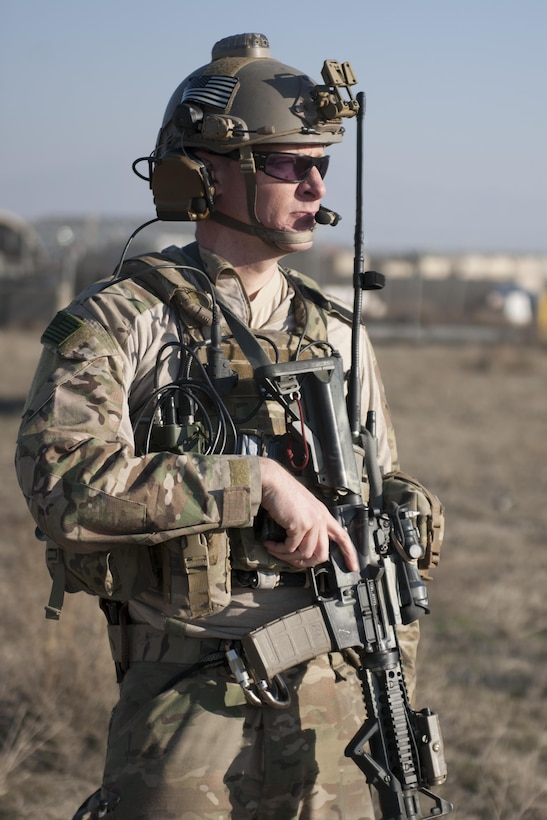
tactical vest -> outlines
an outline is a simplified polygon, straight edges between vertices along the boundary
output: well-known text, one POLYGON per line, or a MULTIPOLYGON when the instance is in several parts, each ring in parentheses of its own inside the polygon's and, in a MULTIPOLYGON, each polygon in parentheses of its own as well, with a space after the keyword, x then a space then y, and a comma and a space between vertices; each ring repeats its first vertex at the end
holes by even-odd
MULTIPOLYGON (((232 570, 263 570, 270 573, 296 571, 286 563, 276 561, 262 546, 264 521, 258 519, 255 528, 203 532, 169 540, 156 547, 117 547, 111 551, 80 554, 61 549, 52 543, 48 543, 47 564, 54 581, 48 611, 48 617, 59 618, 62 606, 63 593, 83 590, 109 600, 125 601, 149 589, 161 592, 165 603, 170 609, 190 618, 206 615, 223 609, 230 602, 232 570)), ((239 441, 246 440, 253 443, 255 455, 273 455, 281 462, 291 458, 286 452, 286 424, 284 409, 275 401, 264 401, 253 375, 253 368, 241 345, 232 335, 230 327, 223 321, 222 330, 224 356, 238 376, 237 384, 223 397, 223 403, 236 425, 239 441)), ((195 246, 191 256, 177 250, 175 254, 154 254, 127 260, 120 276, 135 280, 176 311, 184 329, 185 344, 201 345, 212 323, 211 297, 187 279, 181 271, 168 265, 187 264, 196 267, 195 246)), ((351 315, 343 305, 335 305, 323 295, 311 279, 291 272, 286 274, 296 293, 291 304, 294 314, 294 329, 292 333, 268 331, 267 338, 254 337, 270 361, 288 361, 295 357, 304 358, 328 354, 328 350, 321 345, 327 341, 327 318, 329 312, 336 312, 342 320, 351 321, 351 315)), ((185 450, 175 442, 161 442, 161 432, 156 429, 149 441, 150 449, 185 450)), ((143 438, 138 428, 135 432, 137 449, 144 451, 143 438)), ((197 354, 203 363, 206 359, 205 347, 200 346, 197 354)), ((198 367, 192 367, 191 378, 199 378, 198 367)))
MULTIPOLYGON (((195 534, 163 546, 168 552, 168 561, 163 563, 163 592, 171 605, 188 607, 192 615, 206 614, 229 602, 231 571, 297 572, 291 565, 276 560, 262 545, 268 523, 259 515, 254 527, 218 532, 195 534), (196 573, 196 562, 202 567, 202 573, 196 573)), ((292 442, 287 437, 287 427, 284 409, 274 400, 264 400, 254 376, 248 353, 232 334, 232 328, 223 320, 222 327, 222 347, 224 356, 238 376, 237 382, 223 398, 223 402, 235 424, 239 438, 238 453, 273 456, 291 470, 297 465, 292 459, 300 460, 291 450, 292 442), (252 449, 242 447, 241 442, 250 442, 252 449)), ((293 332, 270 331, 253 337, 270 361, 285 362, 294 359, 299 349, 299 360, 327 354, 327 309, 333 306, 307 277, 286 274, 295 291, 292 306, 295 326, 293 332)), ((210 296, 192 285, 174 268, 157 268, 158 262, 165 262, 165 256, 144 256, 127 263, 131 277, 152 291, 177 311, 184 325, 187 344, 203 342, 205 328, 210 328, 212 320, 210 296)), ((313 485, 312 477, 295 473, 306 484, 313 485)), ((198 354, 200 361, 206 362, 205 347, 199 347, 198 354)), ((192 367, 190 377, 199 378, 198 368, 192 367)))
MULTIPOLYGON (((228 531, 208 531, 173 539, 155 547, 130 545, 93 553, 76 554, 48 542, 47 561, 53 582, 47 617, 59 618, 64 592, 86 591, 107 600, 126 601, 148 590, 159 592, 168 611, 186 618, 201 617, 221 610, 230 603, 232 571, 296 572, 288 564, 275 561, 262 545, 263 535, 259 516, 255 527, 228 531)), ((232 370, 238 373, 238 383, 222 398, 228 412, 235 421, 239 439, 253 441, 256 455, 268 454, 290 467, 286 436, 287 427, 283 408, 275 401, 263 401, 254 377, 248 354, 231 334, 230 327, 223 325, 223 350, 232 370)), ((155 254, 130 260, 124 265, 123 276, 137 281, 174 309, 182 321, 186 344, 200 344, 212 322, 210 297, 186 279, 180 271, 166 263, 196 265, 196 260, 178 251, 176 255, 155 254)), ((335 314, 343 321, 351 323, 351 313, 343 306, 326 298, 311 279, 291 272, 286 274, 296 293, 292 301, 295 323, 294 333, 268 332, 268 340, 256 335, 255 340, 272 361, 275 350, 281 362, 291 360, 298 353, 298 358, 327 355, 327 319, 329 314, 335 314)), ((418 480, 395 471, 383 479, 385 500, 403 500, 409 509, 417 510, 421 539, 426 551, 418 566, 426 578, 428 569, 438 564, 444 529, 443 506, 418 480)), ((159 441, 155 449, 185 450, 176 441, 163 446, 159 441)), ((297 477, 307 484, 306 474, 297 472, 297 477)), ((206 355, 202 346, 198 354, 203 361, 206 355)))

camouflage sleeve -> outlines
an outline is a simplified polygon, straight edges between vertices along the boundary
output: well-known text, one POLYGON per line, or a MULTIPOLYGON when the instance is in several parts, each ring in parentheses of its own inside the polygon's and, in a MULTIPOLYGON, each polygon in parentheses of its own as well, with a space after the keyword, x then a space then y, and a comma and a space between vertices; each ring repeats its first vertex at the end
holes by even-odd
POLYGON ((176 455, 166 452, 136 455, 129 419, 128 400, 130 389, 126 356, 114 334, 109 333, 100 322, 65 313, 43 334, 44 349, 26 404, 17 442, 16 467, 19 482, 33 516, 40 529, 59 545, 81 552, 132 543, 153 544, 181 535, 211 529, 250 525, 259 507, 261 486, 258 458, 227 456, 176 455))

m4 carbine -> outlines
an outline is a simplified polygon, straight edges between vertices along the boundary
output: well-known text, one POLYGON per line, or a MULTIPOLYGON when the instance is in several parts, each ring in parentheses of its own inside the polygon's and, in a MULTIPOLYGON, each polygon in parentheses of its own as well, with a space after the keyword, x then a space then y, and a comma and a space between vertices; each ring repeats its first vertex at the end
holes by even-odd
POLYGON ((386 508, 383 503, 382 482, 377 460, 373 413, 369 413, 360 446, 353 441, 345 401, 341 358, 335 356, 262 366, 254 372, 267 397, 275 399, 285 407, 291 434, 298 440, 316 482, 316 492, 350 534, 359 557, 360 571, 347 571, 337 544, 331 544, 330 561, 309 571, 317 603, 254 631, 243 639, 243 649, 253 677, 263 691, 268 691, 269 682, 278 683, 281 671, 328 651, 339 650, 355 660, 362 686, 367 715, 365 722, 344 751, 360 768, 377 792, 383 820, 419 820, 447 815, 453 805, 428 790, 446 781, 446 768, 438 717, 428 708, 415 712, 409 701, 396 630, 397 625, 410 623, 429 612, 428 595, 415 562, 423 552, 413 518, 415 512, 392 503, 386 508), (363 502, 362 465, 364 460, 369 484, 369 501, 363 502), (420 795, 429 802, 426 815, 421 810, 420 795))

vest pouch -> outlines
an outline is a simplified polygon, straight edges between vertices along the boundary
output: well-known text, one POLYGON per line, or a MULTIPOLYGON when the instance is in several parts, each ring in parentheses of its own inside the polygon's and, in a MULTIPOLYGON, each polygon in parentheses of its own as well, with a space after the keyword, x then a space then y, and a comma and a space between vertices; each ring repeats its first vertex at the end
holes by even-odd
POLYGON ((409 511, 417 513, 416 523, 424 553, 423 557, 418 560, 418 567, 424 579, 429 580, 427 570, 438 566, 444 535, 444 508, 439 499, 414 477, 400 471, 395 471, 386 475, 383 480, 383 496, 385 505, 392 501, 404 507, 409 511))
POLYGON ((150 550, 147 546, 131 545, 117 547, 109 551, 97 551, 85 553, 76 553, 61 548, 49 540, 46 547, 46 564, 52 580, 52 586, 49 601, 46 607, 46 617, 57 620, 61 617, 65 592, 74 593, 82 591, 106 599, 125 602, 150 588, 157 588, 158 581, 150 550))
POLYGON ((169 541, 162 545, 163 559, 163 587, 164 601, 172 607, 180 617, 192 618, 206 616, 221 611, 231 602, 231 578, 227 535, 225 531, 209 531, 194 534, 169 541))
POLYGON ((82 554, 63 551, 66 575, 66 592, 86 591, 99 596, 121 601, 126 601, 150 587, 157 586, 157 579, 153 567, 148 546, 129 545, 117 547, 110 551, 99 551, 82 554))

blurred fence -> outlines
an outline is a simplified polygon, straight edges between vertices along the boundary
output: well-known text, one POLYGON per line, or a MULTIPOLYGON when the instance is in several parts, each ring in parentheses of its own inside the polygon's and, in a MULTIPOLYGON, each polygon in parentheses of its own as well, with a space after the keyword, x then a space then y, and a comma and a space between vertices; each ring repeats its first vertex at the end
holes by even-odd
MULTIPOLYGON (((469 256, 438 256, 433 260, 438 268, 444 264, 444 275, 432 275, 432 256, 413 254, 405 258, 373 257, 367 263, 386 274, 386 287, 363 295, 363 316, 372 335, 377 338, 452 341, 471 339, 486 341, 504 339, 547 342, 547 258, 535 257, 535 278, 530 288, 531 257, 526 257, 528 265, 503 255, 475 257, 475 271, 470 275, 469 256), (518 271, 526 269, 529 278, 519 282, 518 271), (483 259, 483 270, 477 260, 483 259)), ((56 310, 68 304, 71 298, 91 283, 111 275, 119 260, 129 236, 137 223, 126 220, 49 220, 31 227, 17 218, 0 214, 0 327, 46 324, 56 310)), ((311 249, 283 261, 316 280, 322 287, 350 304, 353 300, 351 251, 317 245, 311 249)), ((187 226, 168 226, 160 222, 136 237, 131 244, 129 256, 159 249, 171 244, 183 245, 192 239, 187 226)))

